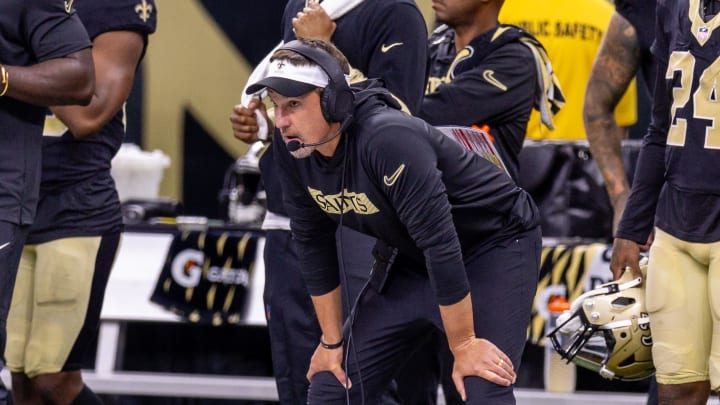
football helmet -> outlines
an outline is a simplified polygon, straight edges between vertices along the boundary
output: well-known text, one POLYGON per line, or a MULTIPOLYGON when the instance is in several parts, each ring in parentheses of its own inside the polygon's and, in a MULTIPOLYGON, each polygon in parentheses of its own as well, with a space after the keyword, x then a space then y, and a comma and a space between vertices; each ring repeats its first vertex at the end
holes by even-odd
POLYGON ((265 151, 263 142, 255 142, 249 149, 245 155, 235 161, 226 172, 223 187, 220 191, 219 198, 222 208, 226 203, 227 219, 229 223, 252 227, 259 227, 263 220, 266 209, 265 193, 261 184, 259 164, 259 156, 265 151))
POLYGON ((654 374, 651 349, 652 345, 650 322, 645 306, 645 293, 641 278, 632 279, 631 271, 627 270, 619 280, 602 285, 581 295, 573 302, 569 311, 565 311, 558 317, 555 329, 547 335, 555 350, 567 361, 599 373, 602 377, 613 380, 633 381, 646 378, 654 374))

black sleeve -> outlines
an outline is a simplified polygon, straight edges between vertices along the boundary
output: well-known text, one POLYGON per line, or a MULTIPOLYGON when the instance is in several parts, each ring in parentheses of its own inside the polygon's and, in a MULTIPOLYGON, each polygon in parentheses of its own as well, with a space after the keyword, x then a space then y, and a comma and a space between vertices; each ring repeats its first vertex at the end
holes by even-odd
POLYGON ((276 133, 275 138, 272 143, 274 156, 276 160, 283 192, 283 200, 286 210, 291 221, 291 229, 293 237, 297 245, 301 269, 308 291, 312 295, 322 295, 328 293, 339 285, 339 271, 335 239, 336 224, 325 214, 311 198, 309 192, 305 190, 294 168, 293 158, 287 150, 281 136, 276 133))
POLYGON ((451 208, 441 174, 437 167, 437 155, 425 137, 412 133, 408 133, 407 127, 387 125, 382 130, 396 136, 376 136, 367 148, 370 173, 376 184, 381 184, 397 214, 417 246, 423 251, 431 282, 440 305, 449 305, 457 302, 469 293, 469 287, 459 241, 452 218, 451 208), (401 166, 405 165, 396 182, 388 187, 383 181, 383 177, 396 172, 401 166))
POLYGON ((91 39, 105 32, 122 30, 138 32, 144 36, 155 32, 157 21, 157 8, 154 0, 146 0, 142 2, 135 0, 91 0, 77 4, 77 12, 91 39))
POLYGON ((658 18, 656 24, 656 39, 652 47, 653 53, 657 62, 656 78, 654 86, 651 123, 643 140, 642 148, 640 152, 628 202, 616 234, 617 237, 634 241, 641 244, 645 244, 652 229, 658 198, 664 182, 665 164, 665 150, 669 126, 671 95, 672 89, 668 88, 665 74, 668 65, 669 49, 667 27, 673 26, 662 20, 660 6, 658 6, 658 18))
POLYGON ((51 59, 63 57, 91 46, 91 42, 85 29, 74 10, 67 12, 64 7, 67 2, 57 0, 29 0, 25 2, 26 6, 24 15, 19 23, 24 25, 23 29, 29 36, 28 40, 35 58, 40 62, 51 59))
POLYGON ((435 92, 425 95, 419 116, 433 125, 455 125, 470 126, 477 123, 488 123, 510 121, 527 112, 528 104, 532 105, 536 85, 536 65, 530 50, 522 43, 512 43, 497 50, 487 57, 476 67, 459 74, 449 83, 442 83, 435 92), (525 104, 518 100, 526 100, 525 104))
POLYGON ((380 15, 368 24, 373 46, 368 57, 369 62, 366 74, 367 78, 380 78, 391 93, 402 100, 413 114, 417 113, 420 107, 423 96, 426 81, 427 55, 427 32, 425 22, 417 7, 409 3, 393 2, 392 5, 382 8, 380 15))

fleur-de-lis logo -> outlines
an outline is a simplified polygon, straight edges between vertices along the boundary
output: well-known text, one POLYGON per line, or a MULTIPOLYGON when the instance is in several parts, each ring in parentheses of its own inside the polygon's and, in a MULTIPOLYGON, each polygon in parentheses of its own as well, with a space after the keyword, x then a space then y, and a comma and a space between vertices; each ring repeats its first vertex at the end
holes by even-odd
POLYGON ((143 22, 147 22, 153 10, 153 6, 149 4, 148 4, 146 0, 142 0, 142 3, 135 6, 135 10, 139 17, 143 22))

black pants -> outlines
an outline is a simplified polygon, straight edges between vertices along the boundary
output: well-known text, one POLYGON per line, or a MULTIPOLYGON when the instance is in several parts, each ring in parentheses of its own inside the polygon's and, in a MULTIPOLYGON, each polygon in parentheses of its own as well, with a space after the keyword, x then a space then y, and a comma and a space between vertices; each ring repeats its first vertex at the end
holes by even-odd
MULTIPOLYGON (((306 404, 309 384, 306 378, 310 359, 320 340, 321 332, 312 303, 301 275, 297 253, 289 231, 271 230, 266 233, 264 256, 265 274, 264 300, 271 345, 273 370, 281 404, 306 404)), ((345 274, 342 278, 345 312, 350 308, 362 287, 366 283, 372 263, 370 252, 376 240, 344 227, 337 235, 337 244, 345 274)), ((387 390, 377 404, 389 405, 398 403, 393 390, 387 390)))
MULTIPOLYGON (((363 292, 353 325, 346 324, 346 340, 350 342, 348 365, 348 374, 354 385, 348 393, 329 372, 317 373, 312 380, 308 398, 310 404, 345 404, 348 394, 353 404, 376 404, 397 371, 417 346, 437 328, 442 329, 439 311, 427 275, 422 271, 398 268, 394 272, 384 293, 380 294, 368 287, 363 292)), ((466 270, 471 287, 474 321, 477 336, 491 341, 511 358, 516 369, 519 367, 538 279, 541 244, 540 229, 534 229, 510 239, 500 246, 476 255, 466 262, 466 270)), ((465 381, 468 403, 481 404, 515 404, 513 387, 502 387, 478 377, 466 377, 465 381)))
POLYGON ((19 263, 25 241, 29 230, 29 226, 22 226, 8 222, 0 221, 0 355, 4 360, 4 355, 7 336, 6 333, 6 323, 13 292, 16 277, 19 263))

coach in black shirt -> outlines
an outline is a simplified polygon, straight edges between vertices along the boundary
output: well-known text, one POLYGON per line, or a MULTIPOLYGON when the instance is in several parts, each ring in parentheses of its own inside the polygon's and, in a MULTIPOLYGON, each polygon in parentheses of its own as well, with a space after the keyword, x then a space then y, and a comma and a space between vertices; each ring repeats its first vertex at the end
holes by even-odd
MULTIPOLYGON (((426 57, 427 30, 421 13, 413 0, 350 0, 324 1, 322 5, 304 0, 289 0, 283 15, 283 38, 285 42, 301 38, 316 38, 330 41, 342 51, 352 66, 352 81, 357 82, 369 77, 377 79, 413 113, 419 109, 422 98, 426 72, 425 63, 408 63, 408 61, 424 61, 426 57), (329 9, 350 8, 333 22, 324 10, 329 9), (321 14, 328 20, 322 21, 321 14)), ((321 333, 309 295, 302 281, 299 262, 290 232, 290 222, 282 202, 283 196, 273 149, 269 148, 259 160, 263 185, 266 191, 268 210, 262 227, 265 232, 264 264, 265 270, 264 300, 272 353, 273 369, 281 404, 306 404, 308 382, 305 377, 309 362, 321 333)), ((375 240, 365 235, 345 228, 338 232, 338 243, 354 248, 342 250, 345 275, 344 303, 348 307, 366 281, 373 260, 369 255, 375 240)), ((237 105, 231 117, 235 137, 246 142, 257 141, 257 122, 254 111, 260 106, 259 99, 254 99, 247 108, 237 105)), ((394 394, 388 393, 382 404, 392 404, 394 394)), ((402 396, 402 402, 426 403, 402 396)), ((429 387, 433 395, 437 398, 437 388, 429 387)), ((432 384, 420 383, 424 387, 432 384)))
POLYGON ((275 137, 273 147, 280 165, 285 203, 298 249, 303 272, 323 333, 307 374, 311 381, 308 403, 345 403, 348 394, 352 403, 374 403, 419 339, 435 327, 445 330, 455 360, 453 377, 461 395, 473 404, 514 404, 512 387, 523 348, 536 286, 541 242, 536 208, 526 191, 518 188, 507 174, 479 156, 468 151, 421 120, 400 111, 390 93, 371 82, 351 89, 347 83, 347 63, 342 54, 329 44, 319 41, 292 41, 276 52, 267 77, 247 89, 251 93, 267 87, 275 108, 275 125, 283 135, 275 137), (337 225, 345 225, 375 237, 395 248, 379 255, 371 279, 372 288, 365 289, 343 332, 341 312, 338 263, 334 234, 337 225), (343 367, 344 347, 348 350, 347 363, 343 367))
MULTIPOLYGON (((84 28, 72 8, 72 2, 57 0, 3 0, 0 5, 0 353, 4 353, 6 337, 5 325, 18 263, 28 228, 34 218, 39 188, 43 122, 45 114, 45 105, 86 104, 91 100, 94 84, 94 72, 90 48, 91 44, 84 28)), ((6 395, 4 388, 0 387, 0 405, 6 395)))

